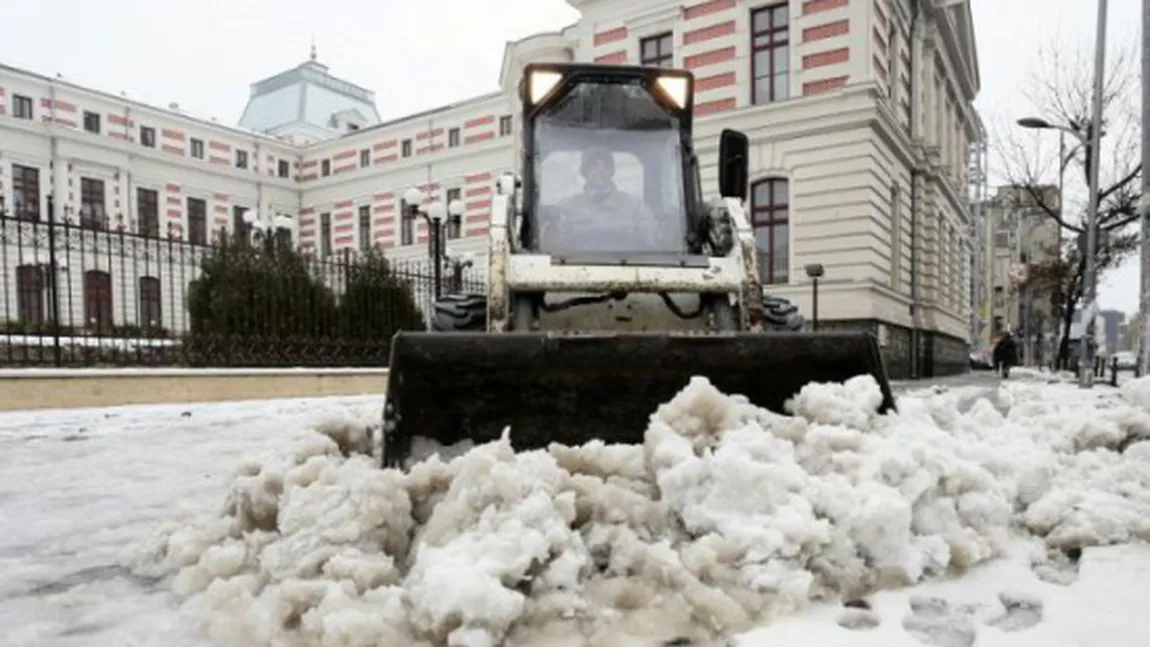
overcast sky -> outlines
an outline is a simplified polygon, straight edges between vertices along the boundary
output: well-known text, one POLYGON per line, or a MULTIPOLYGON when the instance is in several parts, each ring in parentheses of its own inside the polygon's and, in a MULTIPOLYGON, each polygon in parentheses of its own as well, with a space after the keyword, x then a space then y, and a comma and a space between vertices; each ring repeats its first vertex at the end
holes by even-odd
MULTIPOLYGON (((333 73, 375 91, 381 116, 390 119, 496 89, 505 42, 540 31, 558 29, 577 20, 578 14, 561 0, 163 0, 56 0, 49 2, 5 2, 0 27, 0 62, 50 75, 58 73, 71 80, 162 106, 175 102, 194 115, 237 122, 252 83, 305 60, 314 37, 320 59, 333 73)), ((981 65, 982 91, 977 104, 989 126, 999 128, 1032 109, 1020 89, 1041 62, 1038 57, 1039 44, 1069 48, 1092 46, 1097 3, 1091 0, 972 0, 981 65)), ((1110 0, 1109 38, 1115 48, 1137 46, 1141 16, 1139 0, 1110 0)), ((1110 275, 1102 290, 1102 305, 1131 312, 1137 308, 1138 273, 1135 259, 1110 275)))

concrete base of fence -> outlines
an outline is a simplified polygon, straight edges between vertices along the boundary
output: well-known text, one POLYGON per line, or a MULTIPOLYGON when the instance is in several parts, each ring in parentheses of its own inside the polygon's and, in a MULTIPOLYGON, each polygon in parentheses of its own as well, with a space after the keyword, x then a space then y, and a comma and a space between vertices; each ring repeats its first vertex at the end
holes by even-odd
POLYGON ((387 386, 387 369, 10 369, 0 371, 0 410, 95 407, 140 404, 200 402, 379 394, 382 398, 387 386))

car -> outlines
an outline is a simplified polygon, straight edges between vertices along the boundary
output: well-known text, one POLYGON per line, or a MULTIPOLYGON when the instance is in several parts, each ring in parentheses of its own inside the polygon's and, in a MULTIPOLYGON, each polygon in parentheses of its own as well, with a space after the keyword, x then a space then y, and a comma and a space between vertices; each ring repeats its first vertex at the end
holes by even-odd
POLYGON ((1112 356, 1111 362, 1117 362, 1117 366, 1119 370, 1134 370, 1137 365, 1137 355, 1130 351, 1119 351, 1112 356))
POLYGON ((993 363, 991 358, 991 354, 987 351, 976 351, 970 353, 970 368, 973 370, 993 370, 993 363))

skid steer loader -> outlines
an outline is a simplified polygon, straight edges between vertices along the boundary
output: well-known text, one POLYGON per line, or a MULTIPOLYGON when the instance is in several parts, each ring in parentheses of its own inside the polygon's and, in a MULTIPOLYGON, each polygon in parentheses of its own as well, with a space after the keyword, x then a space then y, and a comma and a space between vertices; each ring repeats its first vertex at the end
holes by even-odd
POLYGON ((403 466, 416 435, 447 445, 469 438, 478 444, 498 438, 507 426, 517 451, 544 447, 553 442, 576 445, 598 438, 610 443, 641 443, 650 415, 697 375, 707 376, 720 390, 744 395, 757 405, 783 412, 784 402, 810 382, 842 381, 861 374, 872 374, 882 387, 885 411, 895 406, 875 337, 865 332, 802 333, 803 319, 788 301, 764 296, 755 236, 744 207, 748 182, 748 137, 734 130, 722 131, 718 151, 719 200, 704 202, 692 134, 693 76, 686 70, 576 64, 529 64, 522 82, 522 147, 518 173, 498 178, 490 219, 486 294, 451 294, 435 303, 429 332, 399 332, 393 338, 383 423, 385 467, 403 466))

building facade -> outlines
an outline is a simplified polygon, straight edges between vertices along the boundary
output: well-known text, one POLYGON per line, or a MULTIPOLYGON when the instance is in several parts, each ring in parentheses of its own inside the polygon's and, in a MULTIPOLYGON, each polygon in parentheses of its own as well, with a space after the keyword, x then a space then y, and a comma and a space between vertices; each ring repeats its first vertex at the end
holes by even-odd
MULTIPOLYGON (((523 65, 535 61, 575 61, 687 68, 696 75, 695 133, 705 193, 716 193, 718 140, 722 128, 742 129, 751 139, 751 211, 760 244, 761 267, 771 292, 792 299, 809 313, 811 289, 802 269, 807 263, 822 263, 820 318, 825 327, 864 328, 878 335, 892 376, 921 376, 962 370, 966 366, 970 321, 971 216, 966 193, 971 145, 981 134, 972 104, 980 85, 969 3, 923 0, 567 0, 582 13, 580 21, 558 32, 539 34, 506 46, 499 90, 439 109, 381 123, 370 91, 332 76, 315 58, 255 85, 238 127, 225 126, 21 70, 0 67, 0 188, 11 218, 46 218, 50 196, 56 220, 70 219, 87 238, 72 254, 92 255, 78 276, 56 267, 77 288, 67 296, 84 320, 135 322, 157 316, 172 326, 183 294, 162 294, 163 309, 153 308, 152 269, 104 263, 100 245, 114 247, 121 228, 162 249, 169 233, 184 245, 210 244, 219 233, 245 227, 244 211, 278 215, 302 249, 324 256, 377 246, 396 259, 427 259, 428 230, 424 220, 404 215, 403 192, 416 185, 433 200, 462 201, 464 213, 447 227, 447 253, 483 255, 495 178, 518 166, 517 90, 523 65)), ((39 254, 9 253, 4 265, 7 304, 35 302, 32 274, 45 271, 39 254)), ((28 305, 8 308, 3 320, 30 314, 28 305)), ((182 258, 189 282, 196 273, 195 262, 182 258)), ((7 227, 5 250, 19 232, 7 227)))
MULTIPOLYGON (((1040 362, 1047 358, 1059 333, 1052 302, 1052 286, 1039 279, 1034 269, 1057 260, 1061 251, 1061 228, 1057 221, 1044 211, 1024 187, 1009 185, 997 188, 993 196, 984 205, 982 265, 981 269, 983 292, 980 302, 984 310, 984 320, 989 324, 981 331, 980 346, 989 347, 1004 333, 1008 331, 1023 340, 1022 349, 1024 354, 1029 350, 1032 360, 1040 362)), ((1058 210, 1059 187, 1051 185, 1037 188, 1043 193, 1041 203, 1058 210)))

